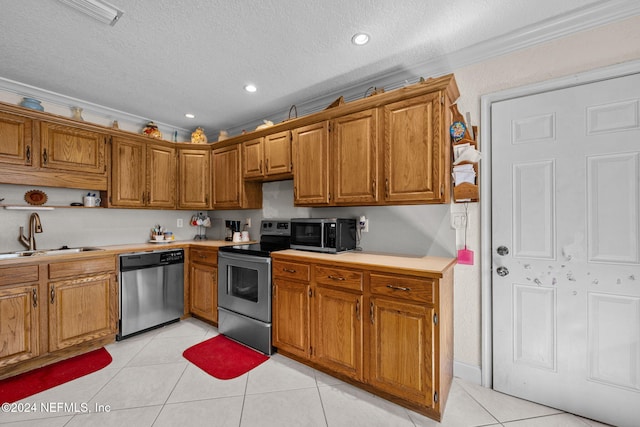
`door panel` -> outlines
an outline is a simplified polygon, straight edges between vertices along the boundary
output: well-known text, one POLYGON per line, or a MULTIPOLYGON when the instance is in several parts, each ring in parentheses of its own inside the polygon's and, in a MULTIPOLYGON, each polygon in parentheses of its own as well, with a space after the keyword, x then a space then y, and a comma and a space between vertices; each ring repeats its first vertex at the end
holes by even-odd
POLYGON ((492 103, 492 178, 493 340, 494 388, 503 392, 615 425, 634 425, 637 420, 637 404, 640 400, 640 289, 637 280, 640 275, 640 104, 640 74, 492 103), (497 249, 502 246, 509 248, 509 253, 497 249))

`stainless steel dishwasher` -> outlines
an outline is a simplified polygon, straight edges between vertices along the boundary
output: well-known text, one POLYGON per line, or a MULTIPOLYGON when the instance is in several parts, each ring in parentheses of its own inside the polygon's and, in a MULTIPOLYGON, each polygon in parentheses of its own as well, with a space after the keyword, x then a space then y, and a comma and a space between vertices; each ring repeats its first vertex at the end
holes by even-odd
POLYGON ((120 255, 120 310, 118 341, 135 334, 179 320, 184 313, 184 250, 179 249, 148 252, 131 253, 120 255))

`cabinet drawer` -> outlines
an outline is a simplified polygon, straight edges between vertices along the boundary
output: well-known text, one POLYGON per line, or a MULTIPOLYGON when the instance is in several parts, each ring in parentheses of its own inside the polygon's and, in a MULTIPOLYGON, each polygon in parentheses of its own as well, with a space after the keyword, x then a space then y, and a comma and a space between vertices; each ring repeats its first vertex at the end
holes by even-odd
POLYGON ((201 263, 210 265, 217 266, 217 259, 218 251, 209 249, 200 249, 192 248, 190 253, 191 255, 191 262, 201 263))
POLYGON ((49 279, 73 278, 77 276, 116 271, 116 260, 115 256, 112 256, 103 258, 80 260, 74 260, 49 264, 49 279))
POLYGON ((0 269, 0 285, 23 284, 39 281, 39 276, 38 265, 30 265, 26 266, 18 266, 0 269))
POLYGON ((389 296, 427 303, 433 303, 433 295, 434 279, 417 278, 404 276, 397 276, 377 274, 370 274, 370 281, 371 293, 373 294, 389 296))
POLYGON ((363 287, 363 273, 359 271, 350 270, 331 267, 317 266, 315 268, 315 279, 318 284, 321 284, 362 291, 363 287))
POLYGON ((305 281, 310 281, 310 269, 309 265, 292 262, 280 261, 275 261, 274 259, 272 266, 273 277, 278 277, 291 279, 305 281))

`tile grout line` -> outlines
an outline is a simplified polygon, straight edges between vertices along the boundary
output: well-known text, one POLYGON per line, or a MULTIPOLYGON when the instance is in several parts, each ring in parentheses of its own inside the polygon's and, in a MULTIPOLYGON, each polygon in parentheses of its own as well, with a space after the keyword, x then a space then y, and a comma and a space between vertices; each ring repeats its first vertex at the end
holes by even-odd
POLYGON ((329 425, 325 407, 320 390, 320 387, 318 383, 317 374, 318 370, 314 369, 314 380, 316 384, 316 389, 319 397, 320 403, 325 421, 325 425, 328 427, 329 425))

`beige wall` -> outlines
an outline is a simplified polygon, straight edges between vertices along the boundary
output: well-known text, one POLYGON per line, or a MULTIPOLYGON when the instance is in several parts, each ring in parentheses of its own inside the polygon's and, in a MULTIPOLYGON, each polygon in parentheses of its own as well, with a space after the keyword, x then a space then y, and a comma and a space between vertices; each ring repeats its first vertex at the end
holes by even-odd
MULTIPOLYGON (((458 102, 460 111, 471 113, 473 124, 480 124, 480 104, 481 96, 498 91, 567 76, 609 65, 640 59, 640 17, 635 17, 630 19, 573 35, 569 37, 499 57, 459 69, 454 70, 461 95, 458 102)), ((477 252, 475 266, 457 265, 455 275, 455 360, 477 368, 481 363, 481 294, 479 252, 480 246, 480 210, 476 203, 469 207, 470 227, 467 233, 467 246, 477 252)), ((452 205, 452 212, 463 210, 462 205, 452 205)), ((458 232, 458 248, 463 240, 458 232)), ((483 240, 491 237, 482 235, 483 240)))

